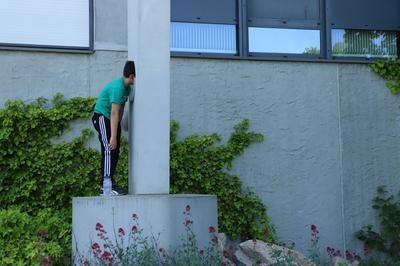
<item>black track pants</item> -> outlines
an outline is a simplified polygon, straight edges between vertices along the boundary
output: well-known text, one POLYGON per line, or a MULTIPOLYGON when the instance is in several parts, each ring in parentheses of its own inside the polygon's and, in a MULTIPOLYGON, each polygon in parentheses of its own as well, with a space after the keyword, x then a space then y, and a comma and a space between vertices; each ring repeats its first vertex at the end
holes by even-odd
MULTIPOLYGON (((94 113, 92 120, 94 127, 98 133, 98 138, 100 142, 102 158, 101 163, 101 172, 103 177, 107 175, 111 177, 112 182, 114 187, 114 180, 113 178, 118 161, 119 157, 120 142, 121 134, 121 127, 120 123, 118 124, 117 137, 117 146, 115 150, 111 150, 109 146, 111 135, 111 122, 108 118, 101 114, 94 113)), ((101 177, 100 183, 101 187, 103 179, 101 177)))

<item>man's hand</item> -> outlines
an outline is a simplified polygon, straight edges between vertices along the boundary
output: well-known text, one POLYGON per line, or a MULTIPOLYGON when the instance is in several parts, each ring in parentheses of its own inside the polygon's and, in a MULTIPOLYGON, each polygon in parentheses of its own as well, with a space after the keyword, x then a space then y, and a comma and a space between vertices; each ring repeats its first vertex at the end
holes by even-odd
POLYGON ((110 142, 109 146, 111 150, 112 150, 116 149, 117 145, 117 139, 114 137, 113 136, 110 140, 110 142))

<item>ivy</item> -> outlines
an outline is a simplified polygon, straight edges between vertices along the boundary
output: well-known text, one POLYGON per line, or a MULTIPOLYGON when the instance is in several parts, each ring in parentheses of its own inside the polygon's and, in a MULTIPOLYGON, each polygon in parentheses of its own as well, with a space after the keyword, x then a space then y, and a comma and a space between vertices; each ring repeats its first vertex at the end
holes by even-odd
POLYGON ((386 85, 391 92, 392 94, 397 95, 400 93, 400 60, 396 59, 398 60, 381 60, 376 62, 371 65, 371 67, 374 71, 376 73, 380 76, 386 80, 386 85))
MULTIPOLYGON (((78 119, 89 119, 95 98, 73 98, 65 101, 59 93, 50 103, 46 99, 40 98, 29 104, 19 101, 10 101, 5 104, 5 109, 0 109, 0 232, 7 228, 10 234, 1 234, 0 265, 37 265, 35 256, 39 251, 33 247, 38 246, 36 237, 39 225, 45 228, 49 227, 53 217, 65 223, 59 222, 60 227, 52 227, 48 234, 50 243, 54 246, 58 245, 63 248, 55 253, 54 248, 49 250, 49 255, 53 256, 56 264, 62 263, 65 257, 70 256, 71 247, 72 197, 77 196, 89 196, 98 195, 100 179, 100 153, 95 149, 87 147, 86 142, 93 134, 90 129, 83 130, 80 136, 69 142, 61 142, 57 141, 68 128, 72 122, 78 119), (22 224, 9 223, 13 216, 22 224), (44 209, 48 215, 46 219, 41 219, 44 209)), ((122 148, 121 161, 116 179, 121 186, 127 186, 127 146, 125 141, 122 148)))
MULTIPOLYGON (((16 265, 37 264, 37 256, 44 256, 43 252, 52 257, 56 264, 62 264, 70 254, 71 233, 72 197, 98 195, 100 179, 100 153, 95 149, 86 146, 86 141, 94 135, 91 129, 82 130, 81 135, 69 142, 58 141, 73 121, 80 119, 86 120, 90 117, 95 99, 78 97, 66 100, 58 93, 50 102, 42 97, 31 103, 25 103, 19 100, 6 102, 4 109, 0 109, 0 231, 5 233, 0 234, 0 265, 16 265), (37 232, 42 227, 48 232, 46 245, 38 245, 37 232)), ((238 176, 230 173, 233 160, 245 150, 250 144, 263 141, 263 135, 249 131, 249 121, 245 120, 234 127, 234 131, 226 144, 216 145, 221 139, 219 135, 192 135, 178 141, 177 136, 179 127, 177 122, 171 122, 171 193, 189 193, 214 194, 218 196, 218 210, 220 231, 226 232, 231 238, 235 239, 240 236, 244 239, 257 238, 272 241, 276 239, 275 231, 266 213, 266 208, 259 197, 243 186, 238 176)), ((115 178, 118 186, 128 187, 128 145, 123 139, 118 167, 115 178)))
POLYGON ((372 249, 377 251, 386 255, 389 261, 398 262, 400 261, 400 199, 396 199, 396 197, 392 195, 387 195, 387 192, 383 186, 377 188, 377 196, 374 198, 372 207, 379 212, 380 226, 380 232, 373 231, 373 225, 364 226, 361 230, 356 233, 357 238, 364 242, 368 249, 372 249))
POLYGON ((180 141, 177 138, 179 127, 178 122, 173 122, 171 128, 171 160, 170 165, 171 193, 180 193, 215 194, 218 198, 218 219, 220 231, 227 233, 230 238, 235 239, 239 237, 243 239, 256 238, 271 241, 276 239, 274 230, 266 213, 266 208, 259 197, 247 188, 243 188, 242 182, 238 176, 229 173, 232 167, 233 160, 245 150, 251 143, 263 141, 263 135, 252 132, 248 132, 249 126, 249 120, 245 119, 234 127, 234 131, 226 144, 216 146, 215 143, 221 140, 220 136, 216 134, 206 135, 191 135, 180 141))
POLYGON ((42 209, 36 216, 32 216, 22 211, 18 208, 14 207, 6 210, 0 210, 0 244, 1 248, 0 265, 45 265, 42 260, 54 261, 58 264, 70 265, 70 261, 69 252, 64 249, 70 247, 70 227, 69 220, 64 218, 70 214, 55 211, 51 209, 42 209))

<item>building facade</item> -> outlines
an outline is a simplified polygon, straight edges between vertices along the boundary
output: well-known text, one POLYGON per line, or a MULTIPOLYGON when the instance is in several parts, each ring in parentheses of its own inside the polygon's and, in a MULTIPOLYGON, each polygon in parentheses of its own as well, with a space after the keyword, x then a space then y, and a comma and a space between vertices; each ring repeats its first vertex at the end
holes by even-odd
MULTIPOLYGON (((266 141, 251 146, 234 164, 233 172, 239 175, 245 184, 256 192, 267 206, 280 239, 286 242, 294 242, 301 251, 306 252, 309 244, 309 226, 316 223, 321 235, 321 246, 355 250, 361 246, 353 234, 364 225, 377 223, 377 217, 370 205, 378 185, 386 185, 391 192, 397 193, 400 189, 400 180, 397 175, 400 156, 400 101, 385 88, 385 82, 373 73, 366 63, 377 57, 395 57, 398 53, 399 12, 390 13, 392 9, 384 10, 389 18, 383 22, 368 9, 356 20, 347 12, 352 6, 341 7, 346 1, 336 1, 334 6, 330 0, 299 1, 301 12, 294 8, 282 11, 276 1, 222 0, 214 7, 212 1, 178 1, 172 1, 171 74, 171 119, 177 120, 181 126, 180 137, 195 133, 220 133, 226 141, 235 124, 248 117, 251 122, 251 130, 264 134, 266 141), (211 36, 208 40, 196 40, 195 36, 211 36)), ((0 34, 0 79, 1 107, 7 100, 18 99, 29 101, 39 97, 50 98, 59 91, 67 97, 84 96, 96 96, 108 81, 121 75, 120 71, 127 57, 127 29, 126 0, 86 0, 87 12, 72 14, 87 23, 65 40, 61 37, 55 41, 21 40, 7 32, 0 34)), ((90 123, 82 122, 75 125, 71 134, 90 123)), ((392 0, 392 8, 399 8, 399 4, 392 0)), ((369 0, 370 8, 378 1, 369 0)), ((280 1, 289 7, 291 1, 280 1)))

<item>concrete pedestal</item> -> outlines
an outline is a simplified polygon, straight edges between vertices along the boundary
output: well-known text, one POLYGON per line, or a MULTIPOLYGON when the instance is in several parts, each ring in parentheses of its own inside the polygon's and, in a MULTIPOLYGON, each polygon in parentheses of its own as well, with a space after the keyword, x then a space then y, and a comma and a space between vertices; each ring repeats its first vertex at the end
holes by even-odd
POLYGON ((166 249, 177 247, 181 242, 181 238, 185 232, 185 228, 183 224, 185 217, 183 213, 187 205, 190 205, 191 219, 193 223, 192 227, 201 248, 209 245, 210 237, 207 227, 212 226, 217 229, 217 200, 216 196, 206 195, 176 195, 162 194, 160 195, 131 195, 106 198, 102 197, 78 197, 73 199, 73 227, 72 225, 73 237, 72 243, 73 249, 73 255, 80 254, 86 255, 90 253, 92 243, 96 242, 100 244, 105 243, 97 236, 96 225, 99 222, 107 232, 107 235, 113 243, 118 236, 118 229, 122 227, 127 235, 131 230, 134 223, 132 215, 137 214, 139 218, 137 221, 143 230, 143 235, 148 236, 152 234, 156 236, 160 233, 159 240, 160 246, 166 249))

